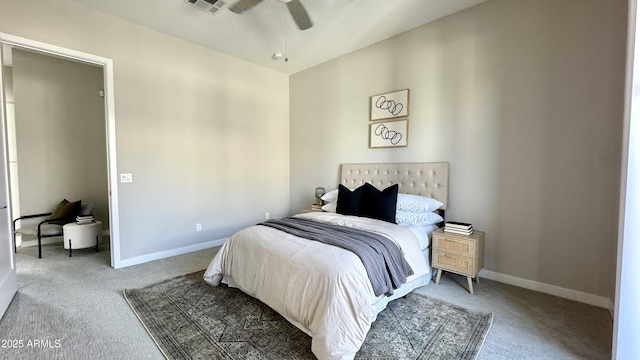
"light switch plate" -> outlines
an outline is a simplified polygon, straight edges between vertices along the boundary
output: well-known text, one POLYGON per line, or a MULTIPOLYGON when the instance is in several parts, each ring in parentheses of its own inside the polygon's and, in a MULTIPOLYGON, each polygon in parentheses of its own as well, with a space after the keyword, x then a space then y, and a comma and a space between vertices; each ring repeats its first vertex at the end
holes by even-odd
POLYGON ((132 174, 130 173, 121 173, 121 183, 131 183, 132 181, 132 174))

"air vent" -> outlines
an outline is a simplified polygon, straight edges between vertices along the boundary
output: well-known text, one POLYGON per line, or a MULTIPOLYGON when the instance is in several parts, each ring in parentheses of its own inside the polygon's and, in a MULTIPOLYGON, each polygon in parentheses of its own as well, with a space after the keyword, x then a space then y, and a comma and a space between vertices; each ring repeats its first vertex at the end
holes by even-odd
POLYGON ((184 0, 189 4, 203 11, 214 14, 226 6, 227 2, 222 0, 184 0))

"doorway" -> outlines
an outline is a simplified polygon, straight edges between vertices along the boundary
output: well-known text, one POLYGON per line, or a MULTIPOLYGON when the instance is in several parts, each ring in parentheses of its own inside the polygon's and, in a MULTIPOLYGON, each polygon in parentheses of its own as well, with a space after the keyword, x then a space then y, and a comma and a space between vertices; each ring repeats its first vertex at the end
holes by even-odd
MULTIPOLYGON (((111 59, 101 57, 51 45, 2 33, 0 33, 0 45, 27 52, 50 56, 100 68, 102 72, 104 89, 100 95, 104 96, 101 101, 104 105, 104 129, 103 133, 106 138, 106 149, 103 153, 106 157, 106 179, 107 205, 104 211, 105 220, 109 225, 109 238, 111 257, 111 267, 120 268, 120 256, 118 210, 116 153, 114 104, 113 79, 113 64, 111 59)), ((18 211, 25 213, 19 209, 14 209, 14 205, 10 207, 13 219, 18 211)), ((2 120, 6 124, 6 114, 2 113, 2 120)), ((5 59, 1 59, 4 67, 5 59)))
MULTIPOLYGON (((108 209, 106 135, 104 115, 103 67, 6 46, 3 50, 5 70, 4 78, 11 191, 14 218, 51 211, 55 205, 64 199, 93 204, 93 213, 96 219, 101 221, 103 228, 108 230, 108 209)), ((18 235, 16 242, 18 247, 38 245, 35 237, 23 239, 18 235)), ((60 237, 43 238, 43 244, 60 243, 60 237)))

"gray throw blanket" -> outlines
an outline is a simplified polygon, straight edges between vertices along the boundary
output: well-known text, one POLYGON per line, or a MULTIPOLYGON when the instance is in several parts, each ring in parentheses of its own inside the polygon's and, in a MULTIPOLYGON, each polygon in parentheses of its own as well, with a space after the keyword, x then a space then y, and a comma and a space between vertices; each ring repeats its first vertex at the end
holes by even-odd
POLYGON ((274 228, 299 237, 321 242, 343 248, 352 252, 360 258, 366 270, 376 296, 383 294, 388 296, 392 295, 393 291, 405 283, 408 276, 412 275, 413 271, 405 259, 401 250, 394 242, 380 234, 337 225, 323 223, 307 219, 291 217, 287 217, 279 220, 274 219, 258 224, 274 228))

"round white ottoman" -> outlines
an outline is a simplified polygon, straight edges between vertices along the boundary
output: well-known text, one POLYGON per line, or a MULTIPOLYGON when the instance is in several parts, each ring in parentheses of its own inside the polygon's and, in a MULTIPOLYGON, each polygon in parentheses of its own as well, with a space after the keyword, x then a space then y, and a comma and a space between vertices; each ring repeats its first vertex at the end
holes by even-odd
POLYGON ((94 221, 94 222, 82 224, 76 223, 70 223, 63 226, 64 249, 69 249, 69 255, 71 258, 73 249, 80 249, 95 246, 97 251, 99 251, 99 245, 102 234, 102 225, 101 221, 94 221))

